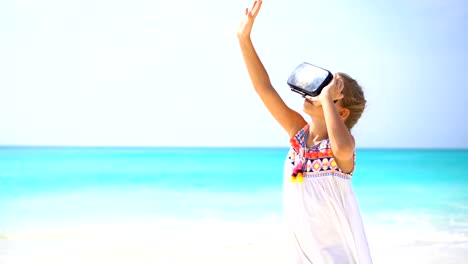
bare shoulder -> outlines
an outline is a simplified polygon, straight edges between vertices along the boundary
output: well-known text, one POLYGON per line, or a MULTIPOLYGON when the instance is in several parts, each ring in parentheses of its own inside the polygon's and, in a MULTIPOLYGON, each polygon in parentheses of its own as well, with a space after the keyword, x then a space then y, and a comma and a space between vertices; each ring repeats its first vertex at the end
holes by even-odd
POLYGON ((305 119, 298 113, 291 109, 293 111, 298 115, 294 117, 292 115, 291 119, 293 119, 293 121, 290 126, 288 131, 287 131, 289 138, 291 138, 295 136, 299 131, 307 125, 307 123, 305 119))

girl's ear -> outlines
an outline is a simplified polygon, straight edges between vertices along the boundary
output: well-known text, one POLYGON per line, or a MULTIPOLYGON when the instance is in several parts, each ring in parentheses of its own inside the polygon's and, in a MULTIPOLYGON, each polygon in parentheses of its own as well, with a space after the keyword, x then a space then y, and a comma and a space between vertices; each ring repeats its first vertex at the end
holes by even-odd
POLYGON ((342 120, 346 120, 346 119, 350 114, 350 110, 346 108, 341 109, 339 110, 339 114, 342 119, 342 120))

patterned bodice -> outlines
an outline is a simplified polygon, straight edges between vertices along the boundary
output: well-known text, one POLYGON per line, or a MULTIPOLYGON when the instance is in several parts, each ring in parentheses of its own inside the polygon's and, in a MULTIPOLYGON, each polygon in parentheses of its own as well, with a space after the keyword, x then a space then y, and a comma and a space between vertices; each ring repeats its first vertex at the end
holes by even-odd
POLYGON ((291 145, 291 149, 288 154, 288 159, 292 165, 292 176, 291 180, 294 182, 297 181, 302 182, 302 177, 309 177, 328 176, 332 175, 341 177, 347 179, 351 179, 353 173, 344 173, 339 167, 334 158, 329 139, 325 139, 313 146, 309 147, 306 146, 306 142, 309 131, 309 125, 307 125, 299 131, 290 141, 291 145))

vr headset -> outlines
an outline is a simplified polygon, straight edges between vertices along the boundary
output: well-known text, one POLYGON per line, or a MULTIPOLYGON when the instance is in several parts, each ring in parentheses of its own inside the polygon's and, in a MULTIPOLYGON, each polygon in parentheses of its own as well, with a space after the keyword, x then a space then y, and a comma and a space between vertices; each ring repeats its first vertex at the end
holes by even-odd
POLYGON ((291 89, 293 91, 297 93, 310 100, 319 95, 324 87, 325 87, 330 83, 333 78, 333 76, 331 72, 327 70, 309 63, 305 62, 297 66, 288 78, 287 83, 291 89))

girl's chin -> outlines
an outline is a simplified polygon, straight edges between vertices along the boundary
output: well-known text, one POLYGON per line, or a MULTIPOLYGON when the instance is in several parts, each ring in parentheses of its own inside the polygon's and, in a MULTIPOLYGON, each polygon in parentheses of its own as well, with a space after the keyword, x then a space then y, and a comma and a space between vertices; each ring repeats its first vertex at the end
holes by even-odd
POLYGON ((321 115, 323 112, 323 108, 320 106, 322 105, 316 105, 316 103, 308 101, 305 101, 303 107, 303 112, 311 116, 321 115))

